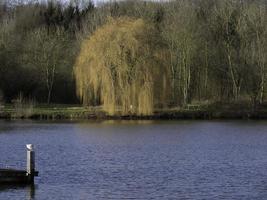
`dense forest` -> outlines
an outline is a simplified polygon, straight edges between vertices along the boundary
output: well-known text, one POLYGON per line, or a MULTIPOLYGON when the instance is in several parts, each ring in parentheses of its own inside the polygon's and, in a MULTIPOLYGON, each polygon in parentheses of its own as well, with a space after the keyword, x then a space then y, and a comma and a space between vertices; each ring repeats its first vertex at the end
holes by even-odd
POLYGON ((0 97, 5 103, 10 103, 20 95, 40 103, 82 104, 95 106, 102 105, 104 110, 113 115, 117 109, 125 114, 132 113, 144 115, 151 114, 155 108, 182 107, 195 102, 205 103, 223 102, 221 103, 244 102, 253 107, 261 104, 267 100, 267 4, 265 0, 182 0, 157 2, 128 0, 94 4, 90 1, 16 1, 9 0, 0 3, 0 97))

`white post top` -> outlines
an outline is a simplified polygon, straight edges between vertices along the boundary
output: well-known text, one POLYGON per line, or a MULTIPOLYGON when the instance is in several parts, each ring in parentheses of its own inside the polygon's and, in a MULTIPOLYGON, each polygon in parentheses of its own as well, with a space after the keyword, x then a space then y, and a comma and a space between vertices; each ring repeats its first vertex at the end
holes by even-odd
POLYGON ((26 147, 28 151, 33 151, 33 145, 31 144, 27 144, 26 147))

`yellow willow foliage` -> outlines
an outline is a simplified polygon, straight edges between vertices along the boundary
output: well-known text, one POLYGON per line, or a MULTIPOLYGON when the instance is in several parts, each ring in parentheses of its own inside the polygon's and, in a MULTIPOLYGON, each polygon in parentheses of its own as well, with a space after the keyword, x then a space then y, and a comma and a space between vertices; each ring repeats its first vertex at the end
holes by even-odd
POLYGON ((120 111, 123 114, 131 114, 148 115, 152 114, 155 106, 155 102, 159 103, 165 99, 167 89, 166 89, 168 72, 167 67, 164 66, 163 62, 165 54, 161 48, 156 47, 154 39, 156 36, 154 28, 150 25, 146 23, 141 19, 119 18, 116 19, 110 18, 107 24, 97 30, 93 35, 82 42, 81 50, 75 64, 74 71, 76 80, 77 94, 85 105, 91 105, 102 104, 104 110, 110 114, 115 114, 116 111, 120 111))

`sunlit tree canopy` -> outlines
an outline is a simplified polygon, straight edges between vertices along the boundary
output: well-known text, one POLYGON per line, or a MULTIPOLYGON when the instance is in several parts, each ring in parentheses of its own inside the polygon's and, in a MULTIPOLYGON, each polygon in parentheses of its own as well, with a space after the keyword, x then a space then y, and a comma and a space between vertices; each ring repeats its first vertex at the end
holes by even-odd
POLYGON ((135 113, 133 114, 147 115, 152 114, 155 104, 160 102, 166 92, 167 78, 166 78, 168 71, 163 62, 165 54, 160 45, 155 43, 157 35, 153 26, 140 19, 121 18, 115 19, 110 18, 107 24, 97 30, 90 38, 83 41, 80 54, 77 59, 75 66, 75 73, 78 95, 85 105, 89 105, 102 104, 105 111, 110 114, 114 114, 116 110, 120 111, 124 114, 135 113))

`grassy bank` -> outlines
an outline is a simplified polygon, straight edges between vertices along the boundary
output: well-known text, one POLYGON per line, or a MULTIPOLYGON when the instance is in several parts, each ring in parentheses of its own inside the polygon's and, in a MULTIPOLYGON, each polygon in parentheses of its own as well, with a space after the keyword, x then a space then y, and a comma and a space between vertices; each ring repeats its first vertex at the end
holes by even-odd
POLYGON ((243 104, 239 103, 237 104, 231 103, 233 104, 214 104, 210 105, 204 104, 192 104, 182 108, 159 109, 155 110, 154 114, 149 116, 121 115, 119 112, 115 115, 110 116, 103 111, 101 107, 83 107, 79 105, 39 105, 27 107, 18 107, 14 105, 7 105, 1 106, 0 111, 0 119, 26 119, 47 120, 70 119, 68 120, 91 119, 155 119, 164 119, 168 120, 177 119, 267 119, 267 105, 258 106, 256 109, 252 109, 248 104, 243 104))

